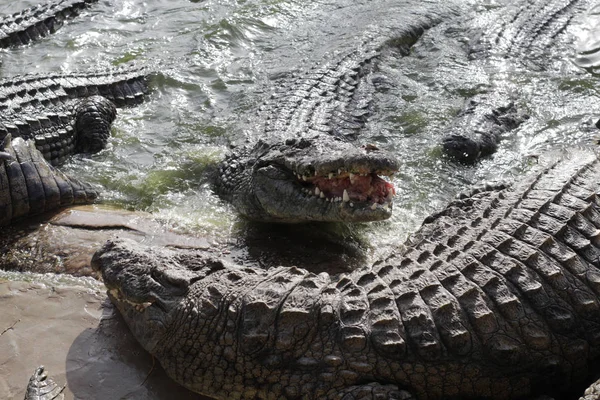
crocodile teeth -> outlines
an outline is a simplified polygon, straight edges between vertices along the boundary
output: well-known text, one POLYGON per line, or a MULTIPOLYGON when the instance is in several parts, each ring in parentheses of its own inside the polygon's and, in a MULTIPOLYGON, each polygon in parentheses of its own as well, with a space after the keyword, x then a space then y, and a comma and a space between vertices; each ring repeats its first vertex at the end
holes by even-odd
POLYGON ((375 210, 377 207, 377 203, 373 203, 371 207, 370 206, 371 210, 375 210))
POLYGON ((345 202, 349 202, 350 200, 349 194, 348 193, 346 189, 343 192, 343 201, 345 202))
POLYGON ((314 194, 317 196, 319 196, 321 192, 319 188, 317 187, 316 186, 314 194))
POLYGON ((320 196, 319 194, 320 198, 325 198, 325 196, 323 192, 320 192, 320 196))
POLYGON ((329 173, 328 178, 331 179, 333 178, 333 173, 329 173))

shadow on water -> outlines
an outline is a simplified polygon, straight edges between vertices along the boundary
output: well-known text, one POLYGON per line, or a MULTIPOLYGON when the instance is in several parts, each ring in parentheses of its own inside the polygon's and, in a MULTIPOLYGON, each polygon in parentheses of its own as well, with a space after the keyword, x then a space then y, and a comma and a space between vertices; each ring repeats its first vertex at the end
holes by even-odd
POLYGON ((244 264, 251 263, 258 263, 262 268, 269 268, 279 266, 298 266, 317 274, 323 272, 334 274, 349 272, 364 265, 367 261, 370 249, 367 243, 356 231, 356 227, 351 225, 327 223, 287 224, 274 224, 242 222, 234 236, 231 254, 233 261, 244 264))

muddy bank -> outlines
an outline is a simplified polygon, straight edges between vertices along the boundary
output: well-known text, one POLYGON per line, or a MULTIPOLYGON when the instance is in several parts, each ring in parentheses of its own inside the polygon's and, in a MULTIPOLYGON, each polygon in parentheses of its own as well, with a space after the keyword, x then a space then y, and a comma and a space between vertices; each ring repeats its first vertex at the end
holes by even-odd
POLYGON ((0 372, 0 399, 23 399, 26 385, 35 367, 42 364, 59 385, 67 384, 65 399, 169 399, 198 400, 206 398, 188 391, 170 380, 159 365, 139 346, 114 308, 107 300, 101 285, 96 288, 54 286, 37 283, 0 281, 0 372))

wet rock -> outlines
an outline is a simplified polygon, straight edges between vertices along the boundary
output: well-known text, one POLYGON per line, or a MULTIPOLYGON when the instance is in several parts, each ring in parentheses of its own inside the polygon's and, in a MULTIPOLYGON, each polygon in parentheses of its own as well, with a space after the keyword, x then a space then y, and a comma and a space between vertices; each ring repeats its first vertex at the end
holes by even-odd
POLYGON ((93 272, 89 265, 93 253, 109 239, 116 236, 158 245, 185 248, 207 249, 211 246, 204 238, 182 235, 174 232, 165 224, 152 218, 150 214, 116 209, 98 205, 72 207, 48 220, 44 216, 28 220, 13 226, 2 228, 3 232, 0 236, 0 269, 16 271, 67 273, 77 276, 92 276, 93 272))

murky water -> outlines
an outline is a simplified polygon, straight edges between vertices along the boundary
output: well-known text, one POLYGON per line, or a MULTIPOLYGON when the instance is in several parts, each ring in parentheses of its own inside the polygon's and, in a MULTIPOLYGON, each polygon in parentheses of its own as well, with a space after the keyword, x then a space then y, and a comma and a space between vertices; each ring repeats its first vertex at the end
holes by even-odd
MULTIPOLYGON (((103 201, 130 209, 149 211, 177 226, 182 232, 193 232, 234 243, 256 227, 240 218, 210 191, 206 168, 221 159, 230 143, 243 138, 248 130, 246 124, 262 100, 270 93, 275 78, 333 58, 336 51, 351 49, 394 12, 400 12, 411 3, 386 0, 366 1, 338 0, 303 1, 253 0, 164 1, 113 0, 101 1, 48 39, 23 48, 2 51, 1 75, 5 77, 26 72, 69 71, 118 65, 128 62, 151 63, 164 72, 154 80, 146 103, 136 108, 120 110, 109 147, 90 158, 75 158, 64 167, 67 172, 104 187, 103 201)), ((393 53, 383 58, 379 70, 387 85, 375 93, 376 110, 361 139, 398 154, 402 167, 394 182, 397 188, 394 215, 389 221, 351 225, 317 225, 327 235, 372 257, 405 239, 427 214, 444 206, 455 194, 473 184, 496 179, 515 179, 535 161, 535 156, 580 145, 590 145, 596 133, 593 125, 600 112, 597 77, 593 73, 595 62, 597 10, 586 17, 575 19, 553 51, 544 55, 550 59, 542 71, 512 60, 468 60, 466 49, 475 27, 486 24, 488 14, 504 3, 500 0, 477 7, 465 19, 442 24, 428 31, 405 58, 393 53), (439 145, 444 129, 469 95, 497 90, 515 95, 518 105, 533 117, 520 129, 506 136, 497 154, 473 167, 458 166, 442 158, 439 145), (580 51, 577 65, 575 48, 580 51)), ((0 12, 8 13, 36 3, 32 1, 0 1, 0 12)), ((281 228, 259 228, 285 235, 281 228)), ((315 232, 314 225, 297 231, 315 232)), ((470 2, 459 2, 467 10, 470 2)))

